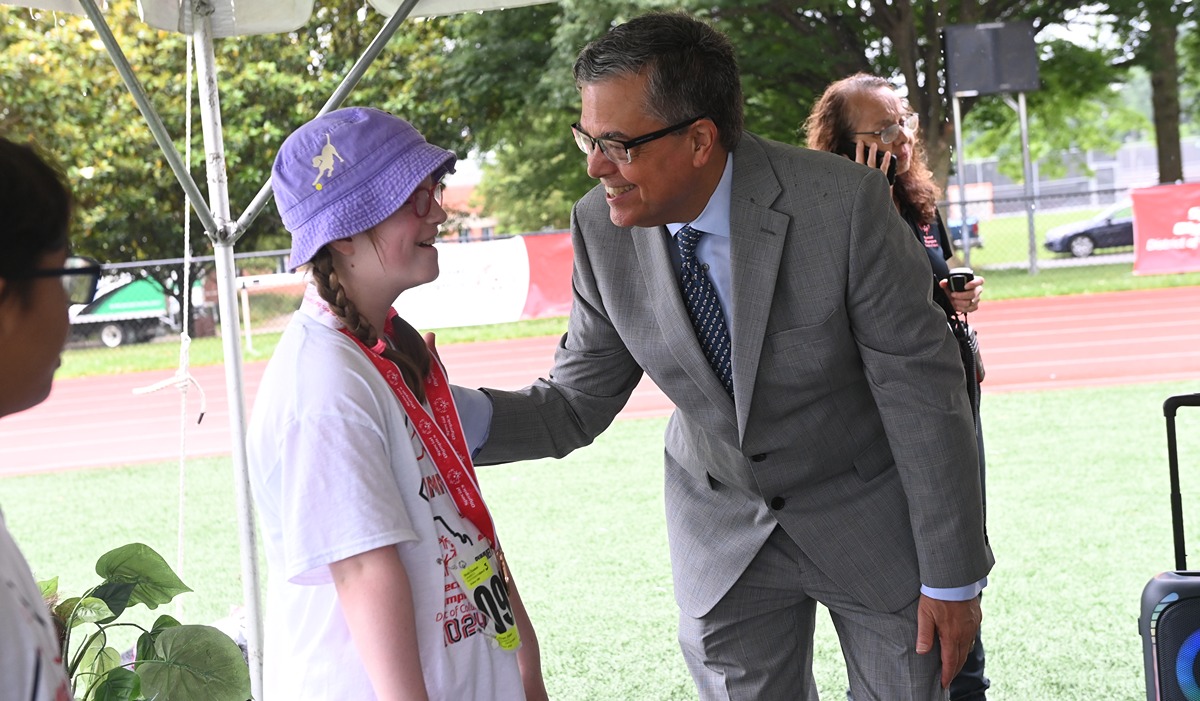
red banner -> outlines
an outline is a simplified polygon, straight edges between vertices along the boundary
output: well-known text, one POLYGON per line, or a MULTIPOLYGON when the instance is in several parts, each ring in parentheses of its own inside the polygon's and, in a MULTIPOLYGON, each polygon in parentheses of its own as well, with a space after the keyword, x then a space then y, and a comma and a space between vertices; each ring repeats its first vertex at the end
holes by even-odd
POLYGON ((1200 182, 1137 189, 1132 192, 1134 224, 1135 255, 1133 273, 1138 274, 1161 274, 1200 271, 1200 182))
POLYGON ((529 275, 527 296, 521 318, 528 319, 557 316, 566 316, 570 311, 572 300, 571 278, 573 263, 573 251, 569 232, 555 234, 522 236, 529 258, 529 275))

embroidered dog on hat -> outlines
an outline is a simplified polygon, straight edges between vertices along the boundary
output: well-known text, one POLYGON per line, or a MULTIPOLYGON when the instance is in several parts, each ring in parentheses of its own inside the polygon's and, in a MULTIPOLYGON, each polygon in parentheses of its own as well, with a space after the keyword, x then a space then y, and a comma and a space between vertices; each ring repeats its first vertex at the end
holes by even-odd
POLYGON ((328 177, 332 176, 335 163, 334 158, 344 163, 346 161, 340 155, 337 150, 331 143, 328 133, 326 136, 326 144, 322 149, 320 155, 316 156, 312 159, 312 165, 318 169, 317 176, 313 183, 314 189, 321 190, 323 186, 320 182, 322 177, 328 177))

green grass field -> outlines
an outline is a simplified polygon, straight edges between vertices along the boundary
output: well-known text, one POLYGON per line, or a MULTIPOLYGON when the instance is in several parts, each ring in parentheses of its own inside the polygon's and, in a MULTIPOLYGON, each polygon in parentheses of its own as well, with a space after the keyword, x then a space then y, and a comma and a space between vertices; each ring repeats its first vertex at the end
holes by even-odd
MULTIPOLYGON (((983 408, 989 471, 989 529, 997 560, 984 601, 984 636, 995 701, 1132 700, 1144 697, 1137 615, 1141 589, 1151 575, 1173 567, 1161 404, 1169 394, 1200 391, 1200 382, 1185 386, 1161 385, 986 395, 983 408)), ((550 697, 569 700, 671 701, 696 698, 675 641, 676 619, 662 514, 661 439, 665 419, 618 422, 594 444, 565 459, 483 469, 481 479, 523 594, 539 630, 550 697)), ((131 541, 146 542, 175 563, 179 514, 179 465, 168 463, 0 479, 0 499, 8 524, 39 577, 61 576, 61 591, 71 596, 96 583, 92 564, 106 550, 131 541)), ((191 460, 186 465, 182 578, 194 589, 172 613, 185 622, 209 622, 226 616, 242 599, 233 480, 230 459, 191 460)), ((1200 273, 1137 277, 1129 263, 1045 269, 1033 276, 1022 270, 985 268, 1007 233, 984 228, 988 249, 976 249, 972 263, 987 279, 985 300, 1200 285, 1200 273)), ((177 367, 178 343, 169 338, 153 343, 67 351, 57 378, 177 367)), ((439 344, 558 334, 565 330, 565 317, 437 331, 439 344)), ((842 699, 846 676, 831 624, 820 615, 815 666, 823 699, 842 699)), ((252 305, 254 336, 243 348, 246 362, 269 358, 279 334, 270 326, 295 302, 261 298, 252 305)), ((1180 415, 1181 454, 1200 466, 1200 416, 1180 415)), ((190 363, 200 365, 222 363, 221 339, 200 337, 191 343, 190 363)), ((1200 510, 1200 469, 1184 478, 1185 503, 1200 510)), ((133 619, 147 624, 160 612, 137 611, 133 619)), ((1038 218, 1047 227, 1060 222, 1038 218)))
MULTIPOLYGON (((1200 382, 986 395, 983 408, 988 457, 989 532, 997 560, 984 601, 984 633, 993 701, 1133 700, 1145 698, 1137 615, 1141 590, 1151 575, 1173 568, 1162 401, 1171 394, 1200 391, 1200 382)), ((525 599, 537 624, 551 698, 568 700, 678 701, 696 697, 675 642, 676 621, 662 513, 661 438, 666 419, 619 421, 593 445, 566 458, 482 469, 481 479, 525 599)), ((175 562, 179 475, 177 464, 157 464, 0 479, 0 498, 9 526, 39 578, 60 575, 64 592, 76 592, 96 582, 92 564, 105 550, 130 541, 144 541, 175 562)), ((230 460, 206 459, 187 463, 182 577, 196 592, 182 597, 181 620, 200 623, 224 617, 241 599, 236 519, 230 460)), ((1185 509, 1194 519, 1200 508, 1200 412, 1183 409, 1178 418, 1185 509)), ((823 699, 839 699, 844 689, 844 669, 828 617, 818 617, 816 669, 823 699)))

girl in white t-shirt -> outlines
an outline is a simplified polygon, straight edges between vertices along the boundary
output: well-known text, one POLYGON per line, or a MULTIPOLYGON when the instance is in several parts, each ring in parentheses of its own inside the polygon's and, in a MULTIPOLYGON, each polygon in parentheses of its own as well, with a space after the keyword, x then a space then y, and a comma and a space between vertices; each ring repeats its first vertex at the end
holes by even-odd
MULTIPOLYGON (((68 305, 92 302, 101 268, 92 261, 69 255, 68 231, 71 212, 71 196, 60 175, 31 148, 0 137, 0 266, 0 417, 36 406, 48 396, 69 328, 68 305)), ((0 513, 0 701, 70 701, 72 695, 64 667, 60 639, 28 565, 10 535, 0 513)))
POLYGON ((264 701, 347 699, 519 700, 545 698, 535 636, 497 546, 494 526, 480 496, 457 407, 464 398, 446 384, 444 369, 418 333, 396 315, 391 305, 404 290, 434 280, 439 272, 434 240, 446 215, 441 206, 441 178, 454 167, 455 154, 430 144, 407 122, 379 110, 349 107, 318 117, 289 136, 278 153, 271 178, 280 215, 292 236, 291 266, 311 265, 312 280, 301 305, 283 335, 257 391, 247 443, 252 489, 260 516, 269 568, 266 626, 264 701))

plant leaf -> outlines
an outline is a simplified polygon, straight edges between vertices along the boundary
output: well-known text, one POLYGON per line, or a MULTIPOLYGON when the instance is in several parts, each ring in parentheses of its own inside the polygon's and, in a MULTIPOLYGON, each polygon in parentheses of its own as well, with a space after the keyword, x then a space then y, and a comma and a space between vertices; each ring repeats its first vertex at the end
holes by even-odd
POLYGON ((158 617, 150 630, 141 634, 138 639, 137 644, 136 661, 159 659, 155 650, 155 641, 161 632, 180 625, 178 621, 171 616, 165 614, 158 617))
POLYGON ((97 634, 88 638, 86 642, 86 646, 82 651, 79 658, 81 660, 76 668, 76 676, 91 676, 94 663, 101 654, 106 643, 106 637, 102 631, 97 634))
POLYGON ((57 596, 59 579, 57 576, 51 579, 39 581, 37 584, 44 599, 50 600, 57 596))
POLYGON ((156 619, 153 626, 143 634, 138 636, 138 642, 137 657, 133 659, 139 664, 144 660, 157 660, 159 655, 155 651, 154 642, 163 631, 178 627, 180 623, 173 618, 164 614, 156 619))
POLYGON ((93 701, 133 701, 140 696, 140 679, 135 673, 125 668, 118 667, 109 671, 107 675, 97 686, 93 692, 93 701))
POLYGON ((114 617, 108 606, 103 600, 92 597, 81 598, 73 597, 61 602, 53 611, 73 628, 84 623, 96 623, 114 617))
POLYGON ((152 627, 151 632, 155 634, 167 629, 180 626, 180 622, 170 615, 163 614, 156 619, 152 627))
POLYGON ((107 605, 112 614, 111 618, 99 621, 99 623, 107 623, 119 617, 127 607, 136 585, 131 582, 116 582, 108 581, 96 587, 90 596, 103 600, 107 605))
POLYGON ((135 660, 135 665, 139 665, 144 661, 157 659, 155 651, 155 640, 157 636, 157 632, 145 632, 139 635, 136 645, 135 660))
POLYGON ((245 701, 251 697, 249 671, 241 649, 229 636, 214 627, 201 625, 183 625, 166 629, 158 635, 155 645, 156 659, 142 662, 135 671, 141 679, 144 695, 148 698, 171 699, 175 700, 200 699, 207 701, 245 701))
POLYGON ((127 605, 145 604, 150 610, 169 602, 178 594, 193 591, 181 581, 173 570, 159 554, 150 547, 140 543, 132 543, 115 549, 101 556, 96 565, 96 573, 109 582, 123 582, 136 584, 127 605))
POLYGON ((120 654, 115 648, 109 647, 105 647, 98 651, 91 663, 91 669, 97 678, 103 677, 107 673, 112 670, 120 667, 121 663, 120 654))

